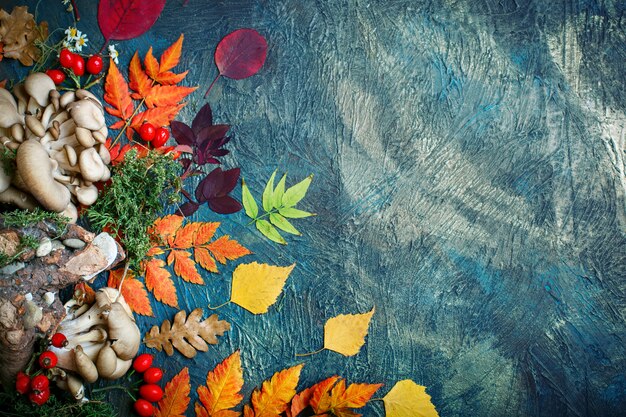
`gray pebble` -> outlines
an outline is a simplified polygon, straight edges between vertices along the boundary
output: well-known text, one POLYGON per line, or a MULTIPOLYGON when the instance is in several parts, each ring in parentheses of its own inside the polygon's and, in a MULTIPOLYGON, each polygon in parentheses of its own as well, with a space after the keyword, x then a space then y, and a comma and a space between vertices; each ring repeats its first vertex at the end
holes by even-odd
POLYGON ((70 238, 71 239, 67 239, 63 240, 63 244, 67 247, 75 249, 80 249, 84 248, 86 244, 82 240, 78 239, 70 238))
POLYGON ((0 274, 7 275, 13 274, 18 271, 24 268, 25 264, 22 262, 14 262, 0 269, 0 274))
POLYGON ((45 237, 41 241, 39 246, 36 251, 36 256, 39 257, 43 257, 48 255, 52 250, 52 242, 49 238, 45 237))

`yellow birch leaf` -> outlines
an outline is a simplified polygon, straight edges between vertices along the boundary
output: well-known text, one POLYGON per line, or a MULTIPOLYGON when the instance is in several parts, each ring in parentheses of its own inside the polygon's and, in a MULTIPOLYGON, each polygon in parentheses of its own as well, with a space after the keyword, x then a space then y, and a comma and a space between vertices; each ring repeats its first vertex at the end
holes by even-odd
POLYGON ((426 392, 426 387, 417 384, 411 380, 403 380, 396 383, 383 399, 386 412, 386 417, 437 417, 439 416, 434 406, 431 401, 431 397, 426 392))
POLYGON ((285 267, 275 266, 255 262, 248 264, 239 264, 233 273, 232 286, 231 301, 254 314, 259 314, 266 313, 269 307, 275 303, 282 290, 285 283, 295 264, 285 267))
POLYGON ((358 354, 365 341, 365 337, 367 334, 370 321, 375 311, 374 307, 370 312, 362 314, 346 315, 340 315, 330 319, 326 323, 324 329, 324 348, 330 350, 334 351, 346 356, 352 356, 358 354))

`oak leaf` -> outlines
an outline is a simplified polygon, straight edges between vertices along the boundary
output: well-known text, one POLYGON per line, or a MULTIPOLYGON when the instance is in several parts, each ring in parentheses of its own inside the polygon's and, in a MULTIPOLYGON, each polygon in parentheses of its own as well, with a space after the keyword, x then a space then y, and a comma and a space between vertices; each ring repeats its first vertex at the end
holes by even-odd
POLYGON ((115 63, 111 58, 104 86, 105 92, 104 97, 105 101, 113 107, 107 107, 105 108, 108 113, 121 119, 126 120, 130 118, 133 112, 133 105, 126 81, 120 72, 115 63))
POLYGON ((208 344, 218 344, 217 336, 222 336, 224 332, 230 329, 230 324, 222 320, 218 320, 218 316, 215 314, 200 322, 203 312, 201 308, 194 309, 187 318, 185 310, 179 311, 174 317, 173 325, 169 320, 163 321, 160 330, 158 326, 153 326, 148 334, 144 338, 144 342, 148 348, 155 348, 159 351, 164 350, 169 356, 173 355, 173 348, 177 348, 186 358, 193 358, 198 350, 204 352, 208 350, 208 344))
MULTIPOLYGON (((136 313, 141 315, 150 316, 154 316, 150 303, 146 289, 143 283, 137 279, 132 271, 128 270, 121 289, 121 293, 131 310, 136 313)), ((124 267, 109 271, 109 277, 107 283, 107 287, 118 288, 121 282, 124 271, 124 267)))
POLYGON ((365 341, 371 319, 375 311, 374 307, 370 312, 362 314, 357 314, 339 315, 328 320, 324 327, 324 348, 330 350, 334 351, 346 356, 352 356, 358 354, 365 341))
POLYGON ((426 387, 417 384, 411 380, 403 380, 396 383, 383 399, 387 417, 438 417, 439 415, 431 401, 431 397, 426 392, 426 387))
POLYGON ((172 250, 167 259, 169 265, 174 264, 174 272, 185 281, 196 284, 204 284, 204 282, 197 270, 195 262, 191 259, 191 255, 189 252, 178 250, 172 250))
POLYGON ((185 367, 165 385, 164 395, 155 408, 154 417, 185 417, 190 400, 189 394, 191 389, 188 368, 185 367))
POLYGON ((275 266, 255 262, 248 264, 239 264, 233 273, 231 296, 231 301, 254 314, 259 314, 266 313, 269 307, 275 303, 279 295, 282 291, 285 283, 295 265, 284 267, 275 266))
POLYGON ((164 268, 165 264, 164 260, 152 258, 148 260, 144 263, 145 273, 145 283, 148 290, 152 292, 157 300, 165 304, 176 308, 178 305, 176 290, 172 280, 170 272, 164 268))
POLYGON ((303 364, 301 364, 278 372, 273 375, 270 380, 264 381, 261 388, 254 391, 251 396, 251 402, 254 412, 254 417, 275 417, 286 411, 289 403, 296 393, 296 387, 298 383, 303 364))
POLYGON ((215 367, 215 369, 207 374, 206 385, 198 387, 197 392, 201 404, 196 403, 195 410, 198 417, 236 417, 241 414, 230 409, 242 402, 243 396, 240 392, 244 383, 241 363, 240 352, 236 351, 215 367))
POLYGON ((2 47, 1 57, 11 58, 19 60, 22 65, 31 66, 38 60, 41 55, 41 50, 37 47, 36 42, 42 42, 48 37, 48 26, 46 22, 42 22, 38 27, 32 14, 28 12, 28 6, 15 6, 10 14, 3 9, 0 9, 0 40, 2 47))
POLYGON ((132 98, 139 99, 146 97, 152 87, 152 82, 143 69, 137 52, 136 51, 131 60, 129 67, 129 87, 137 93, 132 94, 132 98))

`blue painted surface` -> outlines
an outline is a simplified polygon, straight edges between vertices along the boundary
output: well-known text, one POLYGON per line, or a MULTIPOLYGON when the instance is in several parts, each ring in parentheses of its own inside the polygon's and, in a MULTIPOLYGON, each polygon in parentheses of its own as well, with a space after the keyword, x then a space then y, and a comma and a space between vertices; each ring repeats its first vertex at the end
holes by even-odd
MULTIPOLYGON (((211 368, 238 347, 243 353, 247 393, 276 371, 299 362, 293 355, 321 347, 324 321, 338 313, 376 311, 366 345, 360 354, 349 359, 327 351, 305 360, 302 387, 337 373, 351 381, 384 382, 383 395, 399 379, 410 378, 428 387, 441 416, 621 416, 626 408, 626 288, 624 188, 626 20, 624 1, 467 0, 463 1, 246 1, 212 2, 190 0, 185 8, 171 0, 152 31, 138 39, 118 44, 126 63, 137 48, 142 56, 151 44, 159 53, 184 31, 186 38, 181 68, 190 68, 187 84, 207 86, 216 73, 211 55, 220 38, 237 27, 255 27, 267 37, 271 49, 261 74, 243 81, 220 80, 209 99, 218 121, 232 124, 235 135, 225 167, 238 166, 257 196, 274 168, 288 172, 292 181, 313 173, 316 177, 303 207, 320 215, 297 223, 304 234, 282 248, 261 238, 242 214, 226 217, 203 210, 193 220, 222 220, 220 231, 238 239, 256 253, 246 259, 285 265, 297 263, 280 303, 265 316, 254 316, 233 305, 219 311, 234 327, 221 343, 193 360, 156 355, 172 375, 186 365, 191 368, 194 390, 211 368)), ((184 310, 227 300, 232 264, 217 275, 207 274, 205 288, 177 282, 184 310)), ((54 0, 39 6, 51 27, 66 27, 71 19, 54 0)), ((94 2, 78 1, 83 17, 79 26, 98 44, 94 2)), ((174 310, 155 303, 157 318, 139 319, 144 330, 173 315, 174 310)), ((203 103, 200 90, 180 115, 188 123, 203 103)), ((364 409, 367 416, 385 415, 379 401, 364 409)), ((15 73, 13 68, 1 63, 0 76, 15 73)), ((124 399, 115 397, 123 414, 129 409, 124 399)), ((17 2, 1 1, 4 8, 17 2)))

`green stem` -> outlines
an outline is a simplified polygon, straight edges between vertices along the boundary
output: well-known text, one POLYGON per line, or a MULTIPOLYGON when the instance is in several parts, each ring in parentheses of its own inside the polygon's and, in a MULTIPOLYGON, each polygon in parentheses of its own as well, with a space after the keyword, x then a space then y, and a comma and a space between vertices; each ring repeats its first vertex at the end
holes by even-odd
POLYGON ((119 389, 120 390, 127 391, 127 389, 125 386, 119 385, 112 385, 110 386, 109 386, 98 388, 93 389, 92 392, 94 393, 106 391, 119 389))
POLYGON ((270 215, 274 213, 277 213, 279 209, 274 208, 268 212, 266 212, 262 215, 254 218, 251 222, 248 223, 248 225, 250 225, 261 219, 270 215))
POLYGON ((296 353, 295 356, 298 357, 304 357, 314 355, 319 353, 326 349, 323 347, 318 350, 312 352, 301 354, 296 353))

